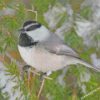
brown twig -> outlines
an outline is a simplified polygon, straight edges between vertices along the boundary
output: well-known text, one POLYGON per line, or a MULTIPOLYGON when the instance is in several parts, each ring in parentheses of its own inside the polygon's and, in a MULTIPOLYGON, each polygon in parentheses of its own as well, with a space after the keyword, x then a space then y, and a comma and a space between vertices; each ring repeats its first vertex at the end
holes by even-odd
POLYGON ((38 98, 39 99, 41 95, 44 85, 45 81, 45 78, 43 78, 39 91, 37 96, 38 98))
MULTIPOLYGON (((37 72, 32 70, 29 71, 33 73, 36 75, 40 76, 41 75, 37 72)), ((53 80, 53 79, 47 76, 42 76, 46 79, 53 80)))
POLYGON ((26 9, 26 11, 35 13, 36 17, 35 15, 35 19, 37 22, 37 11, 35 11, 33 6, 32 5, 32 9, 26 9))

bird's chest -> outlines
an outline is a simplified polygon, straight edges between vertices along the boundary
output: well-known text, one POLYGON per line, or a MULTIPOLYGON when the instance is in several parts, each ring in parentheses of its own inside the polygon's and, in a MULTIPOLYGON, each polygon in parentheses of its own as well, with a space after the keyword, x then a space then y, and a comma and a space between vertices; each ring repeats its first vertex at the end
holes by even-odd
POLYGON ((31 65, 38 61, 39 59, 39 54, 37 53, 39 53, 38 49, 37 49, 34 47, 24 47, 18 46, 19 51, 21 56, 26 63, 30 65, 31 65))
POLYGON ((25 48, 18 46, 18 48, 22 58, 23 58, 26 63, 34 67, 38 70, 41 70, 45 72, 45 71, 52 70, 52 68, 57 67, 61 67, 61 65, 63 58, 61 56, 57 56, 56 54, 49 53, 49 52, 43 49, 35 48, 34 47, 30 48, 25 48))

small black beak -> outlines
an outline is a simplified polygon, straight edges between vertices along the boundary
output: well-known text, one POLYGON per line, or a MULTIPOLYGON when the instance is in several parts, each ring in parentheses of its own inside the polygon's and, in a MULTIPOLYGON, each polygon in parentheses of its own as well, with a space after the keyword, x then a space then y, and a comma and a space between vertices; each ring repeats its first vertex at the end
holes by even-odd
POLYGON ((19 29, 18 31, 22 33, 23 32, 25 32, 25 29, 23 28, 19 29))

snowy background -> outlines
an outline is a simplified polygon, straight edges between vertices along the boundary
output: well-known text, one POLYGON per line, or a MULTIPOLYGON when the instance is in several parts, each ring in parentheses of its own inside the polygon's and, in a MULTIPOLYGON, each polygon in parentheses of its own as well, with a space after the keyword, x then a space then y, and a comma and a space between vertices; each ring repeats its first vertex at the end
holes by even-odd
MULTIPOLYGON (((50 0, 52 1, 46 0, 48 1, 44 0, 43 1, 42 3, 41 0, 26 0, 18 1, 20 0, 11 1, 13 0, 8 1, 4 0, 5 1, 0 1, 0 19, 1 23, 0 28, 0 100, 31 100, 36 99, 36 95, 37 89, 35 92, 33 84, 33 94, 30 94, 28 90, 26 89, 25 91, 22 87, 26 87, 18 85, 20 84, 19 79, 21 71, 21 66, 23 66, 24 65, 18 53, 17 48, 18 29, 20 28, 24 21, 29 19, 36 20, 36 12, 37 14, 37 20, 47 26, 49 29, 51 31, 58 35, 62 39, 69 45, 75 49, 85 61, 92 64, 96 67, 100 68, 100 0, 73 0, 75 1, 69 0, 50 0), (18 72, 14 71, 17 70, 18 72)), ((100 84, 100 78, 99 73, 93 70, 85 68, 81 65, 76 66, 72 66, 64 69, 60 71, 56 72, 52 75, 51 76, 54 80, 53 79, 54 82, 47 81, 44 90, 40 99, 41 100, 67 100, 76 100, 80 99, 89 100, 99 100, 100 98, 100 90, 95 91, 96 96, 92 93, 87 96, 86 94, 91 93, 94 89, 99 88, 100 84)), ((37 81, 33 83, 39 84, 39 80, 35 79, 37 81)))

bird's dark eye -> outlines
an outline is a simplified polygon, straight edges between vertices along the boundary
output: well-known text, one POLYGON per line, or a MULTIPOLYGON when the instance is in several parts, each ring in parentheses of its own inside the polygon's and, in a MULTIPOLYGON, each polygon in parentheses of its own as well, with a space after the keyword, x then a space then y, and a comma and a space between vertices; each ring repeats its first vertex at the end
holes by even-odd
POLYGON ((26 31, 31 31, 41 27, 41 24, 36 24, 38 25, 33 25, 27 28, 26 31))

